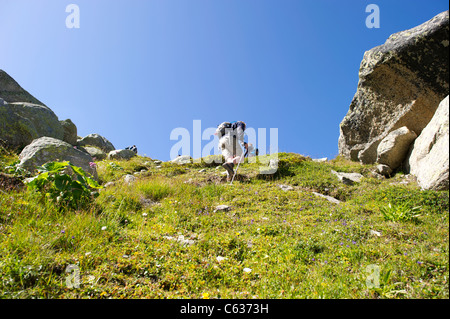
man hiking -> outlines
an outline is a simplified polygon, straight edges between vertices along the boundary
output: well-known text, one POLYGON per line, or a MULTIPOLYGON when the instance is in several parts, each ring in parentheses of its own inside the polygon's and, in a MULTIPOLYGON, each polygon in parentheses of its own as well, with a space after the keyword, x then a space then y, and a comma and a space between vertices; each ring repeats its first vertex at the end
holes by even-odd
POLYGON ((243 158, 243 152, 239 144, 243 144, 244 136, 244 132, 246 128, 246 123, 242 121, 238 121, 233 123, 225 122, 219 125, 216 131, 216 135, 218 135, 219 139, 219 147, 225 159, 225 163, 221 165, 226 169, 227 173, 227 181, 231 180, 234 174, 234 165, 240 162, 243 158))

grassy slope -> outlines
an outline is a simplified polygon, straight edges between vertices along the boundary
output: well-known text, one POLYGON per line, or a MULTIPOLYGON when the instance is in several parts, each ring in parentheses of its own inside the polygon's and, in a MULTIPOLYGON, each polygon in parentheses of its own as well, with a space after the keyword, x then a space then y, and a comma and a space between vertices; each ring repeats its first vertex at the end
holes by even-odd
MULTIPOLYGON (((363 166, 339 158, 325 163, 316 163, 299 155, 282 153, 279 172, 273 179, 258 175, 259 164, 245 164, 238 168, 243 177, 231 186, 223 182, 222 169, 216 170, 214 165, 198 164, 176 165, 163 162, 160 169, 151 159, 138 156, 129 161, 102 161, 97 163, 101 182, 116 181, 115 185, 104 189, 89 209, 59 212, 54 205, 27 191, 0 192, 0 297, 5 298, 204 298, 448 298, 448 262, 449 234, 448 192, 420 191, 415 183, 399 173, 392 179, 378 179, 371 174, 372 166, 363 166), (406 210, 420 205, 421 216, 416 220, 393 221, 383 218, 382 208, 392 204, 391 213, 405 204, 406 210), (332 170, 362 173, 365 177, 359 185, 345 186, 330 172, 332 170), (82 283, 78 289, 66 287, 66 267, 71 264, 79 267, 82 283), (343 201, 339 206, 312 195, 314 191, 333 196, 343 201), (137 181, 130 185, 123 183, 121 177, 128 173, 137 173, 137 181), (214 208, 222 203, 231 206, 231 210, 214 212, 214 208), (373 265, 380 270, 379 283, 370 279, 375 269, 373 265), (292 185, 295 190, 283 191, 278 184, 292 185), (367 282, 379 286, 369 288, 367 282)), ((2 150, 0 160, 0 172, 18 157, 2 150)))

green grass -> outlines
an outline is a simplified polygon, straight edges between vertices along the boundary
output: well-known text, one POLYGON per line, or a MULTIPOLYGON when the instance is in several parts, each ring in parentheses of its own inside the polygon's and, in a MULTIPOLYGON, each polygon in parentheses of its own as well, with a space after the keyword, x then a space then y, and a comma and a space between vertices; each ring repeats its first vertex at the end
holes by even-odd
MULTIPOLYGON (((138 156, 129 161, 97 161, 99 177, 102 183, 114 181, 114 185, 102 189, 99 196, 86 208, 60 210, 28 190, 0 192, 0 298, 203 298, 382 298, 448 298, 448 213, 449 205, 448 192, 421 191, 415 183, 403 184, 404 176, 399 174, 391 179, 377 179, 371 172, 373 168, 339 158, 323 163, 317 163, 297 154, 279 153, 279 171, 273 176, 260 176, 258 163, 242 163, 238 171, 247 178, 235 181, 231 186, 223 181, 222 168, 216 171, 217 164, 202 162, 183 165, 164 163, 156 166, 151 159, 138 156), (357 172, 365 175, 360 184, 348 186, 339 182, 330 171, 357 172), (66 284, 68 265, 76 265, 80 272, 80 288, 69 288, 66 284), (339 198, 343 202, 337 205, 315 196, 313 191, 339 198), (380 270, 377 286, 367 286, 373 266, 380 270), (136 175, 137 181, 129 186, 121 178, 127 174, 136 175), (214 211, 219 204, 230 205, 230 211, 214 211), (294 186, 294 191, 282 191, 280 183, 294 186)), ((0 152, 2 171, 17 159, 16 154, 0 152)))

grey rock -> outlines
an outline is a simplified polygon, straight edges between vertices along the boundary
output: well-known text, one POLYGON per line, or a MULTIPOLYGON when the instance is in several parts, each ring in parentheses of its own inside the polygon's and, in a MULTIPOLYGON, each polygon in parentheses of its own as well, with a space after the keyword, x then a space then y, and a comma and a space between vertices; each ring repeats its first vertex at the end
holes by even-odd
POLYGON ((200 173, 206 172, 206 169, 202 169, 197 172, 200 173))
POLYGON ((215 212, 224 211, 228 211, 232 208, 230 206, 226 205, 219 205, 215 207, 214 214, 215 212))
POLYGON ((96 147, 92 146, 88 146, 84 147, 85 151, 91 155, 95 160, 102 160, 106 158, 107 158, 107 154, 100 149, 96 147))
POLYGON ((35 140, 23 149, 19 156, 20 162, 18 166, 33 172, 38 167, 48 162, 57 161, 69 161, 74 165, 82 168, 86 172, 92 175, 97 181, 98 177, 95 166, 90 165, 93 161, 92 157, 88 154, 75 148, 70 144, 61 140, 49 137, 42 137, 35 140))
POLYGON ((15 148, 22 148, 29 144, 35 139, 45 136, 51 137, 59 139, 63 139, 64 135, 63 129, 56 115, 47 107, 43 105, 34 104, 22 102, 13 102, 0 106, 0 139, 4 140, 8 146, 15 148))
POLYGON ((295 189, 291 186, 289 185, 277 185, 284 191, 291 191, 295 189))
POLYGON ((338 179, 342 182, 347 185, 352 185, 355 183, 359 183, 363 175, 362 175, 358 173, 349 173, 337 172, 333 170, 331 172, 338 177, 338 179))
POLYGON ((25 90, 10 76, 4 71, 0 69, 0 98, 9 103, 19 102, 26 103, 35 104, 45 106, 43 103, 38 100, 25 90))
POLYGON ((136 154, 136 153, 130 150, 123 149, 121 150, 116 150, 110 151, 107 157, 107 159, 126 160, 128 160, 137 155, 136 154))
POLYGON ((192 162, 192 158, 188 155, 181 155, 183 156, 179 156, 169 162, 180 164, 188 164, 192 162))
POLYGON ((421 188, 427 190, 449 190, 449 97, 447 96, 439 105, 435 115, 427 126, 415 141, 411 152, 406 162, 406 166, 410 173, 417 177, 417 181, 421 188))
POLYGON ((77 128, 75 124, 69 119, 65 119, 67 120, 60 121, 60 123, 63 129, 63 135, 64 133, 63 140, 66 142, 72 145, 77 145, 77 128))
POLYGON ((312 192, 315 196, 326 199, 327 200, 332 203, 336 204, 340 204, 342 202, 338 200, 337 199, 330 196, 324 195, 316 192, 312 192))
POLYGON ((377 163, 386 165, 395 170, 404 162, 410 148, 411 143, 418 137, 415 132, 411 131, 405 126, 391 132, 382 140, 378 146, 377 151, 377 163))
POLYGON ((130 185, 135 182, 137 178, 135 176, 128 174, 123 177, 124 182, 128 184, 129 185, 130 185))
POLYGON ((449 54, 448 50, 449 28, 449 12, 445 11, 426 22, 414 28, 391 35, 385 43, 366 52, 360 66, 358 87, 347 114, 340 125, 339 153, 347 158, 367 164, 376 162, 378 144, 391 132, 405 125, 412 131, 419 135, 426 126, 433 116, 440 101, 448 95, 449 87, 449 54))
POLYGON ((377 166, 377 172, 382 175, 387 177, 391 176, 392 172, 393 172, 392 167, 391 169, 388 165, 380 164, 378 165, 377 166))
POLYGON ((328 158, 326 157, 324 158, 316 159, 312 159, 312 161, 316 162, 320 162, 318 163, 323 162, 327 162, 328 160, 328 158))
POLYGON ((94 146, 102 150, 103 152, 108 153, 114 150, 115 150, 115 148, 113 144, 103 136, 93 133, 95 134, 90 134, 86 136, 80 140, 78 140, 78 145, 81 146, 94 146))

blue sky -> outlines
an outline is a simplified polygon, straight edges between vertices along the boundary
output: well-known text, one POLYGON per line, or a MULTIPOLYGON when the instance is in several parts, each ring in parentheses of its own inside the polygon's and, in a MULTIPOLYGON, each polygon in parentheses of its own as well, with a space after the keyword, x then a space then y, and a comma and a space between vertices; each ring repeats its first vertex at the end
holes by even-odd
MULTIPOLYGON (((365 51, 382 44, 393 33, 417 26, 448 8, 448 2, 441 0, 370 0, 303 0, 71 0, 0 0, 0 67, 13 77, 21 86, 52 109, 60 119, 70 118, 77 126, 80 137, 94 132, 103 135, 118 149, 135 144, 140 154, 168 161, 170 152, 176 141, 169 140, 171 131, 181 126, 193 132, 193 120, 202 120, 202 129, 216 126, 224 121, 244 120, 250 128, 266 128, 269 142, 269 128, 278 128, 278 147, 280 151, 295 152, 315 158, 325 157, 334 158, 338 153, 339 125, 346 113, 357 87, 359 66, 365 51), (73 3, 80 7, 80 29, 66 29, 66 6, 73 3), (380 9, 380 28, 366 28, 366 5, 377 4, 380 9)), ((205 140, 202 147, 211 141, 205 140)))

